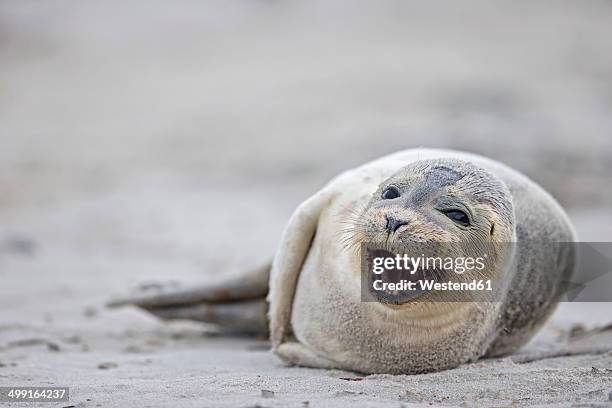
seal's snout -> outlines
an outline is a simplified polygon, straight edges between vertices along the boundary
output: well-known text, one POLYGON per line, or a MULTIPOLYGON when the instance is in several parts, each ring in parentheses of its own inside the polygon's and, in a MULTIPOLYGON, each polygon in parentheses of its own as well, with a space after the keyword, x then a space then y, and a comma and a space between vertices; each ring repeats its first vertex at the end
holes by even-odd
POLYGON ((386 221, 386 230, 390 233, 392 233, 398 230, 401 226, 409 224, 407 223, 409 222, 402 220, 401 220, 389 215, 385 215, 386 221))

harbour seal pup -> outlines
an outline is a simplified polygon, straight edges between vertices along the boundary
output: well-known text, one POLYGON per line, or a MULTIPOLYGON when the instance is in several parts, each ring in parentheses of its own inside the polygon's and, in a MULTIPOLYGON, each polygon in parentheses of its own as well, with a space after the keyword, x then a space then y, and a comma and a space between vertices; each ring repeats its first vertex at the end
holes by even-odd
POLYGON ((387 156, 341 174, 299 206, 289 220, 271 267, 261 269, 247 280, 127 300, 164 318, 188 318, 260 329, 265 307, 263 297, 267 291, 269 333, 274 353, 287 362, 303 366, 344 369, 366 373, 412 374, 448 369, 484 356, 496 356, 511 353, 527 342, 553 311, 563 292, 563 283, 569 280, 576 266, 576 255, 571 246, 564 250, 554 245, 533 245, 533 242, 575 242, 575 234, 566 214, 552 197, 530 179, 502 164, 477 155, 450 150, 412 149, 387 156), (499 292, 496 298, 485 302, 364 302, 361 290, 362 261, 359 252, 346 247, 366 242, 390 241, 397 247, 409 248, 412 243, 487 243, 512 249, 498 253, 482 274, 497 277, 499 292))

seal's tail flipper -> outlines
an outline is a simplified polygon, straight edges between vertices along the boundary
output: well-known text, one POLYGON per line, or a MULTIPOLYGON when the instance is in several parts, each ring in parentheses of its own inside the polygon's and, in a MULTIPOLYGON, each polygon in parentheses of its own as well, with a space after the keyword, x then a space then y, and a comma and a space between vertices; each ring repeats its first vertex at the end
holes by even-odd
POLYGON ((131 305, 139 307, 163 319, 187 319, 217 324, 233 331, 240 331, 262 333, 267 330, 266 306, 265 299, 268 292, 268 283, 271 267, 269 263, 244 275, 222 281, 189 288, 164 285, 147 285, 134 295, 126 298, 113 300, 106 305, 112 308, 131 305))
POLYGON ((267 334, 268 330, 267 315, 267 303, 264 298, 259 299, 249 300, 238 302, 213 304, 207 303, 203 303, 185 306, 175 306, 152 308, 144 308, 149 312, 164 320, 184 319, 210 323, 218 325, 225 331, 252 334, 267 334))

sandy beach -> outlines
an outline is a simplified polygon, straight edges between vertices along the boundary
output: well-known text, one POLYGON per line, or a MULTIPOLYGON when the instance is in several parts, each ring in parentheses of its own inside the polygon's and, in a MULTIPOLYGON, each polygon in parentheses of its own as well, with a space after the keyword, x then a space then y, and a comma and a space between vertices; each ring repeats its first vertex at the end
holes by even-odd
MULTIPOLYGON (((457 148, 491 156, 526 173, 554 195, 567 210, 583 242, 612 240, 610 173, 612 169, 612 5, 608 2, 473 2, 469 8, 453 3, 412 6, 400 1, 377 6, 363 2, 178 2, 54 2, 6 1, 0 5, 0 386, 70 386, 70 401, 57 406, 94 407, 267 407, 538 406, 612 406, 612 330, 585 337, 576 334, 612 323, 612 303, 563 303, 538 336, 515 356, 481 361, 444 372, 412 376, 370 375, 286 366, 269 352, 267 340, 220 336, 214 327, 190 322, 162 322, 135 308, 107 309, 105 303, 141 285, 156 282, 200 283, 239 273, 271 259, 284 225, 296 205, 339 172, 389 152, 421 146, 457 148), (531 355, 564 347, 598 351, 578 356, 529 360, 531 355)), ((612 288, 609 275, 594 284, 612 288)))

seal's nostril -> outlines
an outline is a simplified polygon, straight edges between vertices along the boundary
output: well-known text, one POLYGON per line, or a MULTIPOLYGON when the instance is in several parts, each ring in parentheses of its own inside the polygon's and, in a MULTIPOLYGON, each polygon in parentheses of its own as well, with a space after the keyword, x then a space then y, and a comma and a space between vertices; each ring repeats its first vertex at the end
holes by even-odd
POLYGON ((406 221, 395 219, 396 218, 390 216, 386 216, 387 223, 386 224, 386 230, 389 232, 395 232, 400 227, 409 223, 406 221))

